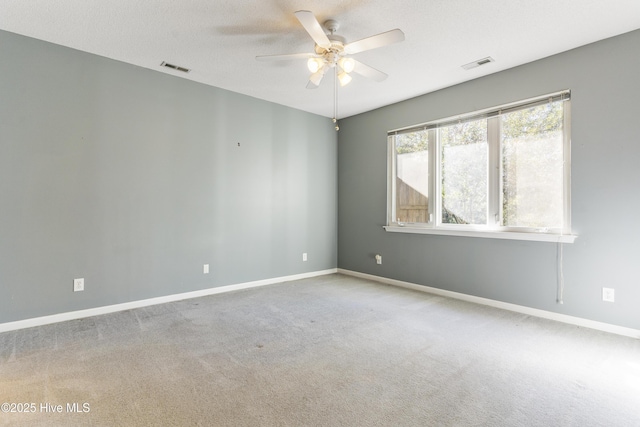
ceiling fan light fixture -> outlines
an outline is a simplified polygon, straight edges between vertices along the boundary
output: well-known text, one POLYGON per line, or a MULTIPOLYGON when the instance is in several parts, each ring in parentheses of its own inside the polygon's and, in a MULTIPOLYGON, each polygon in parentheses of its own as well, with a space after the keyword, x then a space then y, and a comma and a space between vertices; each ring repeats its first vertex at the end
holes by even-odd
POLYGON ((315 73, 319 71, 323 66, 323 60, 320 58, 310 58, 307 62, 307 66, 310 72, 315 73))
POLYGON ((347 84, 351 82, 352 78, 348 73, 343 71, 344 72, 339 73, 338 75, 338 79, 342 87, 346 86, 347 84))
POLYGON ((347 73, 351 73, 354 69, 355 67, 355 63, 354 59, 346 57, 342 57, 338 62, 343 71, 347 73))
POLYGON ((321 67, 320 69, 315 72, 310 76, 309 81, 315 85, 315 86, 319 86, 320 82, 321 82, 325 72, 325 67, 321 67))

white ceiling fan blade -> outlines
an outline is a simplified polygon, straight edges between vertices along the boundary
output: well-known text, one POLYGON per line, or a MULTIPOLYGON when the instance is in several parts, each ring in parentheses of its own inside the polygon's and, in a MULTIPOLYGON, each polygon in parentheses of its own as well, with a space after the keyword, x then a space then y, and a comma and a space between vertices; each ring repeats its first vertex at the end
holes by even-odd
POLYGON ((402 41, 405 39, 404 33, 399 29, 395 29, 390 31, 382 33, 359 40, 348 44, 344 46, 344 51, 348 54, 353 54, 377 48, 402 41))
POLYGON ((355 61, 353 73, 354 72, 360 75, 378 82, 385 80, 388 76, 388 75, 376 69, 356 60, 355 61))
POLYGON ((282 60, 301 59, 307 58, 318 57, 319 55, 312 53, 298 53, 296 54, 291 54, 269 55, 264 55, 256 56, 256 60, 261 61, 282 60))
POLYGON ((311 11, 302 10, 295 12, 296 17, 318 46, 325 48, 330 48, 331 43, 325 32, 320 24, 315 17, 311 11))

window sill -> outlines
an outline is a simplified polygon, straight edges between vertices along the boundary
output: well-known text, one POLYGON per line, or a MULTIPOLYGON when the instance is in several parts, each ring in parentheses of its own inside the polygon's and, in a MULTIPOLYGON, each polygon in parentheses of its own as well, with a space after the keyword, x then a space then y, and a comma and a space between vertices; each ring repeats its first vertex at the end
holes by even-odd
POLYGON ((573 243, 577 237, 576 235, 565 235, 542 233, 535 233, 503 231, 486 231, 464 230, 459 230, 440 228, 429 228, 405 226, 382 226, 388 232, 402 233, 421 234, 441 235, 465 237, 472 237, 517 240, 550 242, 565 243, 573 243))

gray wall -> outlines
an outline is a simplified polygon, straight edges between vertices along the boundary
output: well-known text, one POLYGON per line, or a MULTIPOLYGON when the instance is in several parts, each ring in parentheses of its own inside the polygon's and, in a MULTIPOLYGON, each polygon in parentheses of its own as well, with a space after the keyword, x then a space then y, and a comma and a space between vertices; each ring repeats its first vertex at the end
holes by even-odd
POLYGON ((367 113, 342 120, 338 144, 339 172, 339 214, 338 267, 346 269, 628 327, 640 329, 640 203, 640 131, 638 127, 640 112, 640 54, 640 31, 636 31, 367 113), (565 305, 556 304, 556 244, 550 243, 426 235, 387 233, 382 229, 386 219, 387 131, 393 129, 557 91, 565 89, 572 90, 572 212, 573 232, 579 236, 575 243, 564 245, 565 305), (602 286, 615 288, 616 303, 606 303, 601 300, 602 286), (375 265, 375 253, 383 255, 383 265, 375 265))
POLYGON ((337 264, 337 137, 329 119, 156 72, 17 35, 0 31, 0 250, 0 323, 225 285, 334 268, 337 264), (85 292, 72 293, 72 280, 84 276, 85 292), (211 273, 203 276, 204 263, 210 263, 211 273), (309 261, 302 263, 302 252, 308 252, 309 261))

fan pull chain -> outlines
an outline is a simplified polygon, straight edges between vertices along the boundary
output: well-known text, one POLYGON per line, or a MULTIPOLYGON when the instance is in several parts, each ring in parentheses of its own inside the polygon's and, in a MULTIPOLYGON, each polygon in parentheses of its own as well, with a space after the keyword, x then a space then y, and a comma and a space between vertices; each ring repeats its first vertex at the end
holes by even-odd
POLYGON ((334 111, 333 118, 332 120, 335 125, 335 130, 339 132, 339 127, 337 123, 337 67, 334 67, 334 111))

